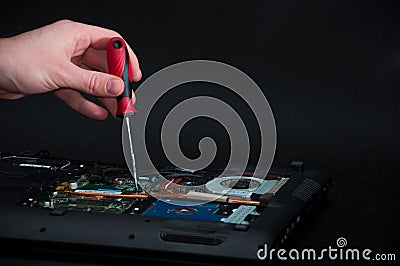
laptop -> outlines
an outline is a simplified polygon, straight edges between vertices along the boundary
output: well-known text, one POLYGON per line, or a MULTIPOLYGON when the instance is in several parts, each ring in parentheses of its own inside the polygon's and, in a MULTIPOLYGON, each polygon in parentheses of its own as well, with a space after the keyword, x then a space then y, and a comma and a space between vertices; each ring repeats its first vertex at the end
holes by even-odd
POLYGON ((307 219, 329 189, 330 178, 318 171, 304 169, 303 161, 293 161, 286 166, 278 168, 274 166, 263 176, 255 177, 251 171, 236 174, 234 168, 225 176, 220 176, 222 169, 193 170, 169 167, 158 167, 156 172, 139 171, 138 176, 140 187, 136 187, 130 171, 124 164, 108 162, 84 161, 71 158, 54 158, 46 150, 35 153, 1 153, 0 168, 0 210, 2 217, 0 224, 0 238, 6 245, 2 253, 16 252, 22 257, 51 258, 55 260, 114 263, 121 262, 161 262, 205 264, 214 264, 260 262, 265 258, 264 247, 273 248, 281 247, 300 224, 307 219), (200 189, 175 192, 178 185, 196 186, 200 189))

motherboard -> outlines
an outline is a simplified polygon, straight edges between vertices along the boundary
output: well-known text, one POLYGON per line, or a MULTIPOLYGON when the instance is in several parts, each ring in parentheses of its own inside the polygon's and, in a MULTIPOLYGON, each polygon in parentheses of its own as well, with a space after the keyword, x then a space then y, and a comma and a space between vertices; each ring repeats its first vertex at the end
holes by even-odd
POLYGON ((31 188, 26 195, 18 204, 31 208, 40 208, 49 209, 53 215, 59 215, 68 211, 91 212, 121 215, 135 215, 173 219, 183 219, 235 224, 248 225, 257 218, 273 197, 285 184, 289 180, 285 176, 274 174, 267 174, 263 176, 255 177, 252 172, 237 173, 233 169, 228 175, 220 176, 221 170, 205 170, 195 171, 188 169, 160 167, 155 171, 150 171, 143 169, 138 173, 139 189, 137 189, 133 178, 128 168, 117 164, 73 160, 10 155, 5 154, 0 158, 4 162, 22 169, 30 169, 31 174, 48 176, 44 181, 31 188))

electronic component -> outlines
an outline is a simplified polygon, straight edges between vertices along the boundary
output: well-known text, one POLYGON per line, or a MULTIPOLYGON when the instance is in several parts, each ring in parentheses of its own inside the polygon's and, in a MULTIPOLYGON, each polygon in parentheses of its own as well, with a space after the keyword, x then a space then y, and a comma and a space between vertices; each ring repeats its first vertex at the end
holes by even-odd
MULTIPOLYGON (((199 205, 191 206, 182 206, 171 204, 161 201, 156 201, 150 208, 143 213, 144 216, 153 216, 169 218, 183 219, 198 220, 207 221, 220 222, 222 218, 224 218, 227 216, 216 214, 218 210, 219 204, 213 203, 208 203, 199 205)), ((182 205, 186 205, 186 202, 182 202, 182 205)), ((178 201, 173 202, 178 204, 178 201)))
POLYGON ((241 205, 236 209, 235 209, 229 217, 223 220, 225 223, 242 224, 247 224, 250 222, 246 221, 247 217, 251 214, 255 215, 259 215, 256 211, 256 206, 241 205))
POLYGON ((265 180, 253 177, 241 176, 230 176, 226 177, 216 178, 210 181, 205 185, 208 190, 213 193, 231 196, 235 196, 249 199, 252 193, 261 194, 265 194, 273 190, 278 183, 281 184, 280 180, 265 180))
MULTIPOLYGON (((156 173, 143 171, 138 176, 140 187, 136 190, 136 185, 128 168, 97 163, 88 163, 53 160, 54 164, 48 171, 53 171, 56 176, 50 183, 45 183, 31 190, 27 197, 21 202, 22 205, 50 209, 54 212, 76 211, 123 214, 150 216, 179 219, 188 219, 239 225, 246 225, 257 217, 258 211, 265 208, 276 192, 286 183, 287 179, 276 175, 266 176, 265 179, 254 177, 249 172, 247 176, 237 175, 218 177, 219 171, 194 171, 189 169, 165 168, 156 173)), ((34 158, 6 157, 11 164, 21 167, 27 167, 20 164, 38 163, 43 161, 34 158)))
POLYGON ((61 172, 59 178, 50 184, 32 192, 31 195, 21 204, 31 206, 38 206, 55 210, 65 210, 94 212, 115 213, 120 214, 124 213, 134 205, 137 201, 147 197, 142 190, 136 191, 134 180, 129 175, 129 171, 125 169, 113 167, 101 167, 95 164, 90 170, 86 169, 80 170, 84 173, 61 172))

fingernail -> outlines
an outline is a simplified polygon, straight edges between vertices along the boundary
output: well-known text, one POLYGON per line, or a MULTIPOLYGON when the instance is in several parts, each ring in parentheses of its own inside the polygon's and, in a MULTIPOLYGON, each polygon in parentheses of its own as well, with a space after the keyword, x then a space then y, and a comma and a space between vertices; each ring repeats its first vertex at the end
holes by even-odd
POLYGON ((119 95, 121 93, 120 82, 120 81, 116 79, 112 79, 107 82, 106 87, 107 92, 112 95, 119 95))

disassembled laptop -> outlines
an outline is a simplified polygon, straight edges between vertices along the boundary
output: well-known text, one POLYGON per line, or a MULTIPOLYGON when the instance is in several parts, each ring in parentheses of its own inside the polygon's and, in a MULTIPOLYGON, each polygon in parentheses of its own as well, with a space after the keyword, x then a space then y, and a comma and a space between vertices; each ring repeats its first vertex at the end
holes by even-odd
POLYGON ((16 166, 42 169, 46 169, 53 173, 55 177, 49 183, 41 184, 31 189, 26 198, 18 204, 25 206, 47 208, 58 214, 67 211, 79 211, 165 217, 169 218, 188 219, 246 225, 256 218, 267 205, 269 201, 284 185, 289 179, 281 175, 270 174, 260 178, 253 177, 251 172, 247 172, 243 175, 235 175, 233 170, 229 176, 217 177, 220 171, 192 171, 188 169, 170 168, 159 169, 157 173, 149 172, 138 175, 141 187, 137 190, 129 169, 114 165, 76 162, 62 159, 49 159, 10 155, 3 156, 2 160, 16 166), (186 189, 183 188, 196 186, 196 190, 186 189), (179 192, 175 185, 185 185, 179 187, 179 192))

